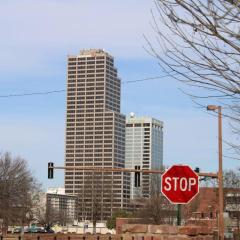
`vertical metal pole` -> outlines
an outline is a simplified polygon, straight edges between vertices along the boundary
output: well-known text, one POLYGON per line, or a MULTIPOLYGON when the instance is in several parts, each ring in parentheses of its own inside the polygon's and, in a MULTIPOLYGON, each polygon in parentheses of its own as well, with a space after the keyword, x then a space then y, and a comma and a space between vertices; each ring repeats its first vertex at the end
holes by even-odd
POLYGON ((223 206, 223 176, 222 151, 222 119, 221 106, 218 106, 218 139, 219 157, 219 163, 218 176, 219 190, 218 188, 219 194, 219 234, 220 240, 224 240, 224 225, 223 206))
POLYGON ((177 204, 177 226, 181 226, 181 204, 177 204))

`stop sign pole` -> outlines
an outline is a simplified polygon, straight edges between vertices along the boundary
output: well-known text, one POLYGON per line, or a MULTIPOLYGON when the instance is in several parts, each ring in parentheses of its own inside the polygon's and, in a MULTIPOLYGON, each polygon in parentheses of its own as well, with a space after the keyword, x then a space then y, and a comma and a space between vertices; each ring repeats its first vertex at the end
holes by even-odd
POLYGON ((190 202, 199 192, 199 177, 189 166, 185 165, 174 165, 171 167, 162 175, 161 180, 161 191, 164 196, 173 204, 177 204, 177 225, 181 225, 181 204, 185 204, 190 202))
POLYGON ((164 172, 161 178, 161 191, 164 196, 173 204, 186 204, 190 202, 199 192, 199 176, 187 165, 174 165, 164 172))

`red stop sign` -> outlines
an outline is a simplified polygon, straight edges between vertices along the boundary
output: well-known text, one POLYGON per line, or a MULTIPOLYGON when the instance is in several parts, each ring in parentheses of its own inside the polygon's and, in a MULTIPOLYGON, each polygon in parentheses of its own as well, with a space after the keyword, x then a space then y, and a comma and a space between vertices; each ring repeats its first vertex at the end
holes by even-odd
POLYGON ((185 204, 189 202, 198 194, 199 190, 199 178, 198 176, 189 166, 185 165, 174 165, 168 169, 162 176, 161 181, 161 190, 168 200, 174 204, 185 204))

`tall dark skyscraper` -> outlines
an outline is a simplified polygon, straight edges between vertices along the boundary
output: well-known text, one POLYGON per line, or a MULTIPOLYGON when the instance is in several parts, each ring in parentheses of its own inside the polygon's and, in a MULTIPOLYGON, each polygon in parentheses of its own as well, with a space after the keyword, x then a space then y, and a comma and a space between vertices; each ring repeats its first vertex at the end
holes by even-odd
MULTIPOLYGON (((69 56, 68 61, 67 88, 67 110, 66 133, 66 144, 65 167, 87 167, 91 166, 109 168, 121 168, 125 167, 125 116, 120 113, 120 91, 121 85, 118 77, 117 70, 114 66, 114 60, 112 56, 100 49, 93 49, 89 50, 82 50, 79 55, 69 56)), ((126 209, 128 206, 130 190, 129 186, 130 182, 130 178, 129 174, 108 172, 104 173, 83 171, 72 168, 65 171, 65 193, 79 196, 79 207, 78 216, 79 220, 106 220, 116 210, 120 208, 126 209)))

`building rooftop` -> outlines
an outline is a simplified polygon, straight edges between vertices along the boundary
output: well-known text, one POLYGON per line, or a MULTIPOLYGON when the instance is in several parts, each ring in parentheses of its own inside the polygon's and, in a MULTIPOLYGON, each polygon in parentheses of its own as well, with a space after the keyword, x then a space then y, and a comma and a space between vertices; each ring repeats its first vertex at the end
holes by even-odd
MULTIPOLYGON (((88 57, 103 56, 107 56, 113 59, 113 57, 103 49, 84 49, 80 50, 79 56, 78 54, 77 56, 79 57, 88 57)), ((77 57, 75 56, 77 55, 70 55, 67 57, 77 57)))
POLYGON ((47 193, 54 194, 66 195, 65 194, 65 188, 59 187, 55 187, 57 188, 49 188, 47 189, 47 193))
POLYGON ((128 123, 149 123, 149 122, 153 123, 157 125, 163 126, 163 122, 159 120, 152 117, 147 116, 143 116, 139 117, 134 114, 135 113, 130 113, 130 117, 129 115, 126 119, 127 124, 128 123))

